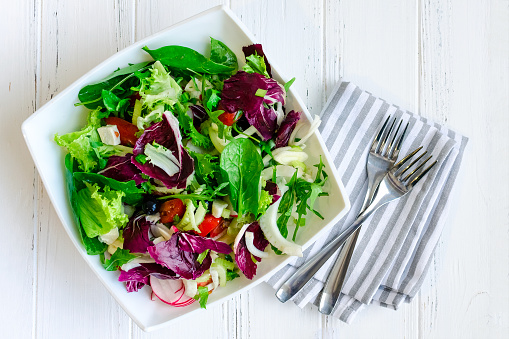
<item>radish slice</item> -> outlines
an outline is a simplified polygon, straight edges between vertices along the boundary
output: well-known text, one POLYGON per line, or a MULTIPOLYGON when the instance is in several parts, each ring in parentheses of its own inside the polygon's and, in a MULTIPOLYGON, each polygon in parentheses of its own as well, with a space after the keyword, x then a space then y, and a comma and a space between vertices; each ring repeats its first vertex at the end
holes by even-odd
POLYGON ((233 248, 235 255, 237 252, 237 248, 240 241, 246 230, 251 224, 251 223, 243 225, 243 226, 237 235, 234 242, 234 246, 233 248))
POLYGON ((266 252, 259 250, 254 244, 254 236, 253 232, 245 232, 245 237, 247 249, 248 249, 250 253, 256 257, 263 258, 267 258, 269 254, 266 252))
POLYGON ((154 294, 163 302, 170 305, 175 306, 185 306, 190 304, 195 301, 194 299, 185 295, 185 290, 184 285, 181 279, 176 280, 170 279, 158 279, 151 276, 150 279, 150 284, 152 288, 154 294))

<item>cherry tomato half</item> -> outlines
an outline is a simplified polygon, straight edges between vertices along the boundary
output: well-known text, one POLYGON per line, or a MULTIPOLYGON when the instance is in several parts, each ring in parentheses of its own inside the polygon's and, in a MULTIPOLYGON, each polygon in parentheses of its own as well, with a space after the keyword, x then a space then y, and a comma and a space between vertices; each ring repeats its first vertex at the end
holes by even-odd
POLYGON ((209 235, 210 238, 214 238, 220 234, 226 229, 224 220, 223 220, 213 229, 212 229, 209 235))
POLYGON ((181 219, 185 212, 185 206, 181 199, 172 199, 164 202, 159 209, 161 221, 163 223, 171 223, 174 219, 177 214, 181 219))
POLYGON ((123 119, 116 117, 109 117, 105 119, 106 124, 111 125, 116 125, 119 131, 120 135, 121 144, 127 146, 133 147, 138 139, 135 134, 139 131, 136 126, 123 119))
POLYGON ((212 214, 208 213, 210 214, 206 214, 203 221, 198 227, 200 231, 199 235, 203 236, 207 235, 221 223, 222 219, 221 217, 219 218, 215 218, 212 214))
POLYGON ((225 112, 218 116, 218 119, 224 124, 231 127, 236 120, 236 113, 231 113, 225 112))

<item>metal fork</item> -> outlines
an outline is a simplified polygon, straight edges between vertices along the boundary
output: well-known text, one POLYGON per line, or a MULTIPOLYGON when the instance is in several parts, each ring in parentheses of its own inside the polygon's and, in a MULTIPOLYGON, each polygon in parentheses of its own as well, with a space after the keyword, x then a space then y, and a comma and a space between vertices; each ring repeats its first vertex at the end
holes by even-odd
MULTIPOLYGON (((408 122, 402 133, 398 136, 403 121, 401 119, 396 130, 389 142, 390 137, 397 120, 395 116, 389 128, 390 114, 382 126, 372 143, 368 155, 366 168, 368 177, 368 188, 360 212, 364 211, 371 201, 380 183, 389 170, 395 163, 399 155, 401 145, 409 126, 408 122)), ((326 280, 320 299, 318 309, 323 314, 331 314, 340 294, 346 275, 347 270, 360 232, 360 226, 348 239, 341 249, 339 254, 326 280)))
POLYGON ((380 183, 371 203, 358 217, 351 225, 324 247, 314 256, 299 268, 296 271, 276 292, 276 296, 281 302, 285 302, 292 298, 298 291, 302 289, 330 257, 362 224, 374 211, 389 202, 400 198, 409 192, 429 171, 437 162, 436 161, 422 171, 419 171, 431 157, 429 157, 408 174, 404 174, 423 157, 425 153, 419 156, 407 166, 403 170, 402 167, 423 148, 421 146, 394 165, 380 183))

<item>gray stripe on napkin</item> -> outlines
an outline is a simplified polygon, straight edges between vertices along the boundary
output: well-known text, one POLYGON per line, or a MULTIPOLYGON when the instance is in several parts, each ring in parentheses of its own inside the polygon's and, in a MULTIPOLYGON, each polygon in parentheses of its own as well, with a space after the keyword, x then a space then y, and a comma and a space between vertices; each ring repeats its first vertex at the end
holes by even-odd
MULTIPOLYGON (((370 145, 376 132, 389 114, 409 122, 408 132, 399 157, 423 144, 440 162, 419 184, 417 188, 396 203, 389 204, 381 208, 368 219, 362 229, 346 278, 342 294, 333 314, 345 322, 350 322, 358 311, 373 300, 385 307, 396 309, 403 301, 410 301, 413 295, 404 292, 418 290, 421 284, 442 227, 437 227, 437 223, 443 225, 443 212, 457 174, 466 139, 455 138, 455 133, 440 125, 391 105, 350 83, 342 82, 331 96, 323 112, 320 130, 347 191, 352 207, 345 217, 333 227, 331 233, 314 242, 292 265, 288 265, 269 279, 268 283, 277 288, 290 276, 293 271, 354 220, 362 204, 366 189, 367 176, 365 162, 370 145), (461 139, 461 148, 457 142, 461 139)), ((294 302, 302 308, 308 301, 318 304, 317 296, 334 260, 330 259, 317 273, 307 286, 294 297, 294 302)))

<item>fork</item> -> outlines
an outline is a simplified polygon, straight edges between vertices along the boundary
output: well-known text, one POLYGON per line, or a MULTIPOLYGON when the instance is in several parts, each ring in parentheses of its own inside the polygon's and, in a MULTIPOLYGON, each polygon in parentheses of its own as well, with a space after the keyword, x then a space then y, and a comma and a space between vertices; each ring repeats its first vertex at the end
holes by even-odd
POLYGON ((424 156, 425 152, 418 157, 402 170, 403 165, 405 164, 422 149, 422 145, 405 157, 390 169, 380 183, 371 203, 358 217, 351 225, 320 250, 319 252, 294 272, 277 291, 276 296, 281 302, 285 302, 292 298, 298 291, 302 289, 330 257, 362 224, 372 213, 382 206, 407 194, 431 169, 438 162, 436 161, 423 170, 419 171, 431 157, 431 156, 426 159, 407 175, 404 176, 406 172, 420 160, 424 156))
MULTIPOLYGON (((360 211, 361 212, 370 204, 378 186, 391 167, 394 165, 399 155, 401 145, 407 131, 409 125, 408 123, 398 139, 398 134, 403 121, 400 120, 398 126, 389 143, 388 142, 396 122, 397 118, 395 116, 387 132, 388 124, 390 120, 390 115, 389 115, 372 142, 368 155, 366 167, 368 179, 368 186, 364 201, 360 211)), ((337 258, 327 278, 323 289, 321 295, 318 308, 319 312, 327 315, 331 313, 340 295, 341 289, 345 280, 346 274, 360 230, 360 227, 348 239, 341 249, 337 258)))

